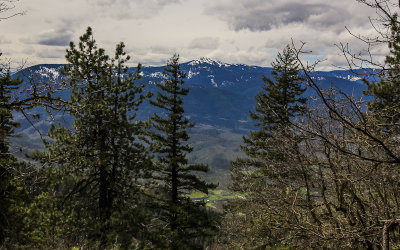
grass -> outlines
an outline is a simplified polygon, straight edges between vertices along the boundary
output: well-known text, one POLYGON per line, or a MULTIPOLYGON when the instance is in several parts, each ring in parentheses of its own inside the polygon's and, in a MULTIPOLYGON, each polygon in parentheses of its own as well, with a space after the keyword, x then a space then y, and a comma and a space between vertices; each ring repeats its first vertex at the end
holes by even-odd
POLYGON ((205 201, 207 207, 217 209, 221 209, 222 207, 222 202, 226 200, 231 199, 239 198, 241 194, 221 189, 215 189, 213 190, 209 190, 209 193, 207 194, 204 193, 199 191, 196 191, 188 195, 189 198, 195 200, 200 200, 205 201))

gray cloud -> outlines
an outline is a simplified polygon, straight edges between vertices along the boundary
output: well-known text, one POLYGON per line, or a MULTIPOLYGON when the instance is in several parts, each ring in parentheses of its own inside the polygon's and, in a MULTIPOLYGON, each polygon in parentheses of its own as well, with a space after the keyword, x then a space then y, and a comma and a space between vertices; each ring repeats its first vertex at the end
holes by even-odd
POLYGON ((165 55, 173 54, 172 53, 173 49, 168 47, 162 46, 153 46, 149 48, 149 51, 154 54, 165 55))
POLYGON ((230 27, 237 31, 245 29, 252 31, 266 31, 290 24, 299 23, 305 24, 318 29, 331 28, 335 25, 341 24, 343 28, 345 22, 353 17, 347 10, 331 4, 327 4, 315 3, 309 0, 305 0, 301 2, 289 1, 280 1, 274 0, 270 1, 260 0, 236 0, 235 3, 224 1, 216 3, 212 3, 208 5, 205 12, 209 14, 214 15, 223 20, 229 23, 230 27))
POLYGON ((22 43, 31 44, 36 44, 50 46, 67 46, 72 39, 74 33, 70 30, 62 28, 63 29, 52 30, 46 31, 39 34, 32 38, 22 38, 21 41, 22 43))
POLYGON ((30 46, 26 46, 23 50, 22 52, 25 54, 29 55, 33 55, 36 51, 33 47, 30 46))
POLYGON ((218 38, 208 37, 199 37, 201 38, 196 38, 191 41, 188 47, 190 49, 201 49, 210 50, 217 49, 219 45, 219 40, 218 38))
POLYGON ((41 50, 36 53, 36 56, 40 58, 61 58, 65 56, 65 49, 55 48, 46 48, 41 50))
MULTIPOLYGON (((141 61, 144 65, 164 63, 175 51, 182 55, 182 60, 190 60, 204 56, 232 63, 240 63, 268 65, 274 60, 277 50, 281 50, 287 43, 304 41, 312 52, 308 58, 319 58, 324 57, 339 65, 340 57, 334 44, 340 42, 349 43, 354 50, 362 49, 362 44, 351 36, 343 27, 347 26, 355 34, 375 34, 368 20, 368 16, 376 17, 375 9, 367 7, 356 0, 336 0, 332 1, 316 0, 140 0, 73 0, 69 1, 38 0, 34 1, 21 1, 21 8, 28 10, 27 15, 13 19, 2 27, 0 37, 1 49, 17 61, 29 58, 38 63, 64 63, 65 52, 63 47, 71 40, 78 41, 78 35, 82 35, 88 25, 94 29, 95 37, 100 47, 104 47, 110 53, 114 52, 116 42, 125 41, 133 63, 141 61)), ((384 50, 373 53, 385 54, 384 50)), ((327 60, 326 65, 331 65, 327 60)))
POLYGON ((168 5, 173 4, 177 4, 181 3, 181 0, 145 0, 147 1, 139 0, 86 0, 90 5, 96 8, 101 15, 121 20, 134 18, 137 19, 150 18, 156 14, 168 5))
POLYGON ((162 7, 169 4, 175 3, 179 3, 181 1, 179 0, 149 0, 145 1, 141 0, 88 0, 86 1, 93 5, 97 5, 107 7, 109 8, 117 5, 123 5, 127 6, 136 5, 143 6, 148 5, 146 6, 151 5, 155 7, 162 7))
POLYGON ((38 44, 42 45, 55 46, 64 46, 68 45, 71 40, 72 40, 73 32, 69 30, 62 29, 48 32, 41 34, 41 35, 38 40, 38 44))

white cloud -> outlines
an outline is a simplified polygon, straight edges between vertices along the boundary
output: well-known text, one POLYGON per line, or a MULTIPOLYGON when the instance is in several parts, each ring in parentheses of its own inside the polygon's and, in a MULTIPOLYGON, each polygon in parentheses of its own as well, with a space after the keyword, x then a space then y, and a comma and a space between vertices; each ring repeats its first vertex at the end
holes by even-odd
MULTIPOLYGON (((363 44, 348 33, 344 27, 348 27, 356 34, 372 34, 373 30, 367 17, 375 15, 375 10, 367 7, 355 0, 337 0, 333 1, 319 0, 192 0, 73 0, 66 1, 36 0, 18 2, 18 9, 27 10, 26 15, 0 22, 0 42, 2 51, 17 61, 22 61, 28 58, 34 63, 65 63, 65 49, 69 41, 77 42, 80 35, 84 33, 87 26, 91 26, 94 31, 94 36, 100 47, 104 47, 108 53, 112 54, 116 43, 124 41, 134 62, 140 62, 145 65, 162 64, 175 52, 180 53, 182 62, 206 56, 230 63, 256 64, 265 66, 270 65, 279 50, 283 49, 292 39, 296 42, 302 41, 307 42, 307 48, 313 51, 309 57, 326 58, 332 62, 324 62, 324 67, 341 62, 339 52, 334 43, 349 43, 353 50, 363 50, 363 44)), ((383 48, 374 48, 373 52, 382 57, 388 51, 383 48)))
POLYGON ((0 35, 0 44, 10 44, 13 42, 5 36, 4 35, 0 35))

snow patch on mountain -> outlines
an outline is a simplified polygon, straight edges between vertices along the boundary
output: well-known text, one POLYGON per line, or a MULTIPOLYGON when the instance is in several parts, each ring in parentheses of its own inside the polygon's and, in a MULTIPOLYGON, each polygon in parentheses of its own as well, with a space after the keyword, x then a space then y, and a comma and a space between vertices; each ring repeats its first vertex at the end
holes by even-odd
POLYGON ((211 83, 213 87, 218 87, 218 85, 215 80, 215 76, 213 75, 208 75, 208 79, 209 78, 211 83))
POLYGON ((326 80, 326 78, 321 76, 311 76, 311 79, 321 81, 326 80))
POLYGON ((195 76, 200 74, 200 72, 196 71, 198 72, 195 72, 191 70, 190 69, 187 75, 187 79, 190 79, 195 76))
POLYGON ((351 75, 344 76, 336 75, 337 78, 348 80, 353 82, 361 80, 362 78, 357 76, 351 75))
POLYGON ((48 78, 54 80, 58 79, 60 75, 60 71, 61 69, 60 67, 56 68, 51 68, 42 66, 35 72, 38 74, 42 77, 44 78, 48 78))
POLYGON ((163 78, 163 73, 161 72, 154 72, 156 73, 151 73, 150 76, 156 78, 163 78))
POLYGON ((218 84, 216 83, 214 77, 213 79, 212 77, 211 82, 214 87, 218 87, 218 84))
POLYGON ((209 58, 203 57, 199 58, 201 59, 194 60, 188 63, 188 65, 192 66, 196 66, 202 64, 207 64, 215 66, 222 67, 222 66, 227 67, 231 66, 231 64, 224 63, 218 60, 214 60, 209 58))

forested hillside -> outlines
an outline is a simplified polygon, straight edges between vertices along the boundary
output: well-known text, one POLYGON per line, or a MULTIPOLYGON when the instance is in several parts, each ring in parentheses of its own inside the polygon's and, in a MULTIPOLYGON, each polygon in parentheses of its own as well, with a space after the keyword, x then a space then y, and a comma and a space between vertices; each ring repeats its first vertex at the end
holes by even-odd
MULTIPOLYGON (((250 119, 249 112, 254 110, 256 104, 254 96, 262 90, 262 76, 271 77, 272 68, 243 65, 234 65, 203 58, 179 65, 187 76, 185 83, 190 90, 184 101, 185 115, 197 125, 189 130, 194 151, 189 154, 189 160, 194 163, 208 163, 211 169, 206 175, 206 179, 218 183, 220 188, 227 188, 230 182, 229 170, 231 166, 230 161, 235 159, 240 153, 239 145, 242 141, 242 136, 247 135, 253 128, 254 122, 250 119)), ((18 156, 24 158, 24 154, 43 147, 38 133, 35 128, 39 129, 43 134, 47 133, 51 123, 60 122, 69 128, 72 124, 73 118, 64 112, 53 112, 54 119, 43 109, 39 108, 33 112, 40 115, 40 119, 31 119, 33 126, 20 114, 16 113, 15 117, 20 124, 20 128, 15 131, 22 137, 12 139, 16 149, 22 148, 24 152, 19 152, 18 156)), ((362 92, 366 87, 359 76, 365 74, 367 70, 359 70, 355 72, 346 70, 326 72, 318 72, 321 88, 328 89, 333 86, 351 95, 362 96, 362 92)), ((16 78, 24 79, 23 89, 31 81, 56 83, 62 81, 62 72, 63 65, 38 65, 21 70, 12 76, 16 78)), ((144 92, 158 92, 155 84, 161 82, 163 78, 162 72, 165 67, 142 67, 141 76, 138 82, 145 85, 144 92)), ((158 110, 152 106, 148 102, 144 102, 137 113, 137 119, 144 121, 158 110)), ((66 89, 56 94, 66 100, 70 97, 70 90, 66 89)), ((306 98, 317 94, 313 90, 309 89, 302 95, 306 98)), ((127 72, 134 72, 135 68, 129 68, 127 72)))
MULTIPOLYGON (((0 249, 351 249, 396 249, 400 247, 400 152, 398 147, 400 132, 400 38, 399 3, 390 0, 358 2, 373 9, 379 18, 369 19, 376 34, 356 35, 346 30, 368 49, 357 54, 345 43, 335 45, 347 64, 346 70, 318 71, 321 59, 311 58, 305 43, 293 41, 278 51, 270 67, 230 64, 205 58, 182 63, 179 54, 173 53, 164 66, 144 66, 140 64, 130 67, 132 59, 124 42, 117 43, 112 51, 106 50, 96 39, 96 32, 90 27, 80 36, 69 43, 63 64, 43 64, 13 71, 9 60, 0 60, 0 249)), ((14 1, 0 1, 0 15, 12 10, 14 1)), ((52 37, 45 41, 40 40, 41 45, 60 42, 52 37)), ((15 18, 16 14, 0 17, 0 21, 15 18)), ((318 12, 325 5, 318 5, 312 10, 318 12)))

